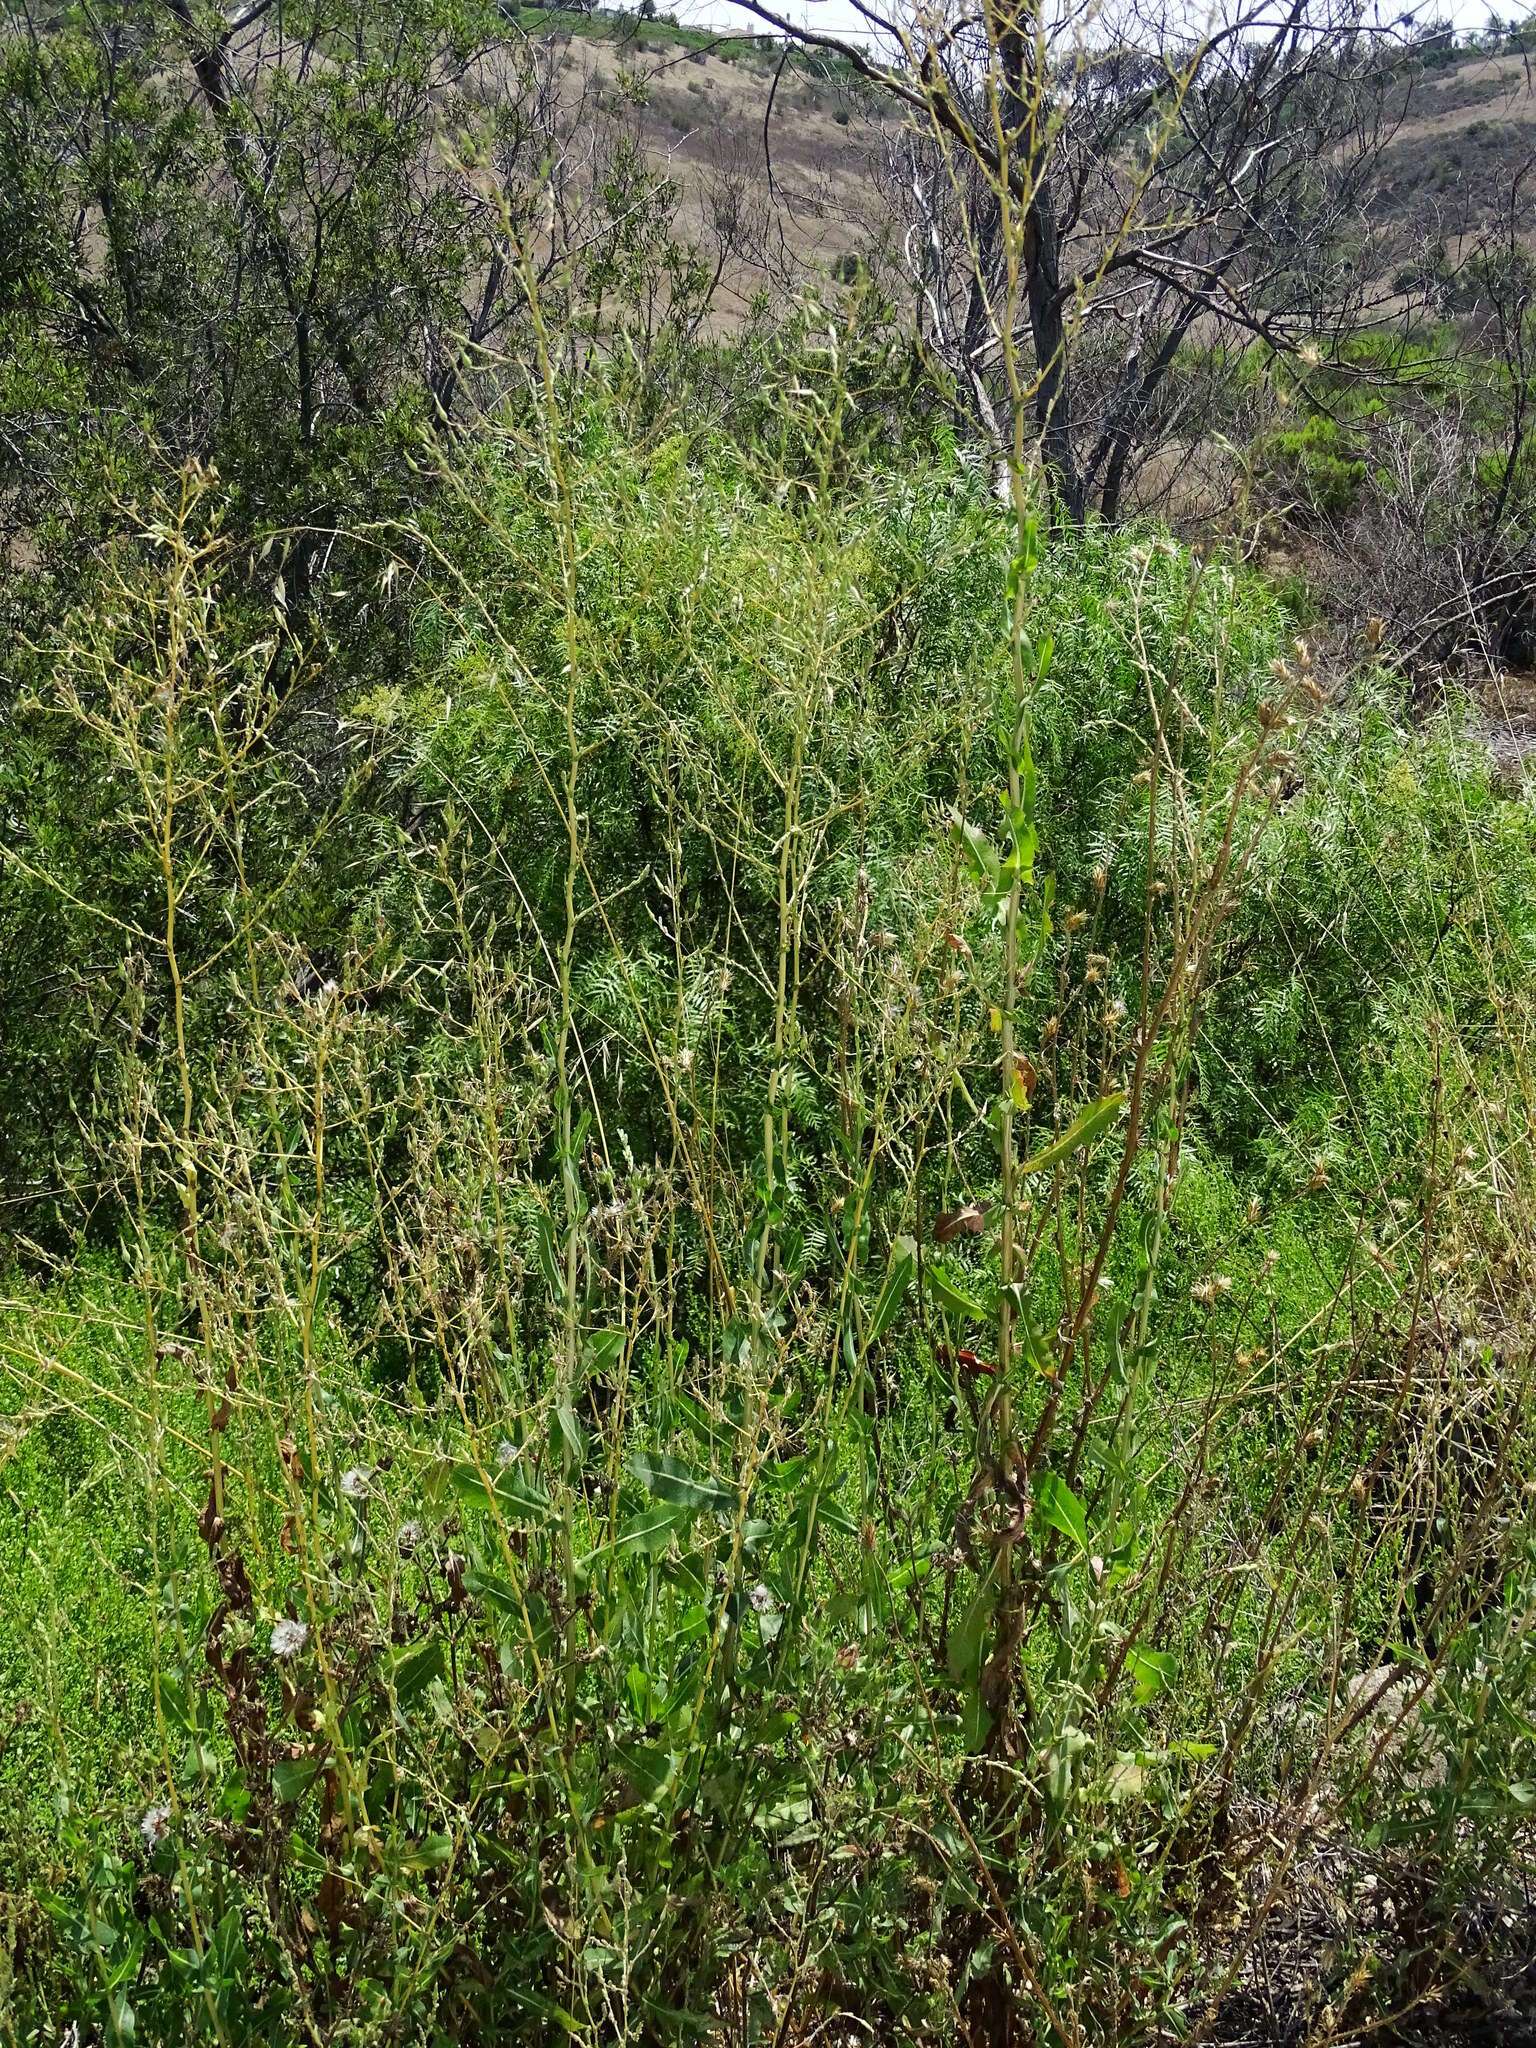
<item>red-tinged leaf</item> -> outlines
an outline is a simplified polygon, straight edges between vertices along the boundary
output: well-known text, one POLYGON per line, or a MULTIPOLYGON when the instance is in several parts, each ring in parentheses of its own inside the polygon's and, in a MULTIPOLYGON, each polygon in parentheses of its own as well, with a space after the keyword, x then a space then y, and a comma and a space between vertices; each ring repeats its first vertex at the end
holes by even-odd
POLYGON ((988 1206, 971 1203, 938 1217, 933 1223, 932 1234, 934 1241, 941 1245, 950 1244, 959 1234, 979 1235, 983 1229, 988 1206))

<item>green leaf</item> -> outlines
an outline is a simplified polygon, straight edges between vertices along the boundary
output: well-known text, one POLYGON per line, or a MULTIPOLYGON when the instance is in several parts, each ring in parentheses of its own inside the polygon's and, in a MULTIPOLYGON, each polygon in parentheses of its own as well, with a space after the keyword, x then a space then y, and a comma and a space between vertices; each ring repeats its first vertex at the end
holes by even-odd
MULTIPOLYGON (((709 1567, 702 1553, 695 1548, 675 1558, 669 1556, 662 1559, 658 1567, 661 1576, 691 1600, 702 1600, 709 1581, 709 1567)), ((697 1614, 699 1621, 696 1632, 692 1627, 690 1618, 686 1615, 677 1640, 689 1640, 693 1634, 706 1632, 705 1609, 698 1607, 690 1610, 690 1614, 697 1614)))
POLYGON ((961 1723, 966 1752, 971 1755, 979 1755, 985 1747, 992 1730, 993 1718, 980 1696, 979 1682, 967 1688, 962 1701, 961 1723))
POLYGON ((823 1496, 817 1504, 817 1521, 822 1526, 831 1528, 845 1535, 856 1537, 861 1535, 860 1524, 853 1515, 833 1499, 823 1496))
POLYGON ((1036 1487, 1036 1501, 1041 1520, 1048 1527, 1068 1537, 1080 1551, 1086 1553, 1086 1517, 1083 1505, 1062 1479, 1054 1473, 1047 1472, 1042 1474, 1036 1487))
POLYGON ((158 1687, 161 1706, 166 1719, 175 1729, 191 1733, 195 1726, 194 1716, 189 1710, 187 1696, 180 1682, 171 1673, 163 1672, 158 1675, 158 1687))
POLYGON ((241 1914, 238 1906, 229 1906, 214 1930, 210 1951, 220 1979, 227 1986, 235 1981, 244 1946, 241 1914))
POLYGON ((984 1637, 995 1601, 994 1571, 989 1570, 957 1624, 949 1633, 947 1648, 948 1673, 957 1684, 974 1686, 980 1669, 984 1637))
POLYGON ((514 2003, 554 2023, 572 2039, 583 2038, 586 2030, 569 2012, 508 1979, 502 1987, 514 2003))
POLYGON ((564 1470, 569 1472, 582 1465, 586 1452, 585 1439, 571 1403, 567 1400, 557 1404, 553 1412, 551 1428, 551 1447, 559 1456, 564 1470))
POLYGON ((676 1757, 665 1746, 622 1741, 615 1742, 613 1753, 627 1780, 613 1789, 621 1810, 657 1800, 675 1780, 678 1766, 676 1757))
POLYGON ((693 1511, 676 1505, 663 1505, 647 1509, 630 1519, 617 1531, 611 1544, 600 1546, 582 1563, 587 1566, 605 1556, 622 1557, 634 1555, 652 1556, 666 1551, 674 1535, 680 1535, 687 1527, 693 1511))
POLYGON ((550 1498, 537 1480, 514 1465, 502 1470, 488 1488, 479 1468, 472 1461, 460 1460, 452 1467, 451 1480, 454 1491, 467 1505, 489 1510, 493 1507, 505 1518, 516 1521, 537 1521, 546 1518, 550 1511, 550 1498))
MULTIPOLYGON (((711 1410, 689 1394, 679 1391, 658 1405, 658 1412, 686 1427, 702 1446, 710 1449, 727 1436, 741 1436, 742 1418, 739 1402, 730 1396, 719 1397, 719 1405, 711 1410)), ((679 1347, 683 1355, 673 1362, 679 1369, 686 1361, 686 1347, 679 1347)))
POLYGON ((562 1305, 565 1298, 565 1278, 557 1254, 551 1221, 541 1209, 537 1217, 538 1257, 541 1270, 555 1302, 562 1305))
POLYGON ((441 1641, 435 1637, 394 1652, 382 1661, 381 1671, 391 1685, 401 1708, 409 1708, 435 1678, 443 1673, 443 1654, 441 1641))
POLYGON ((589 1368, 600 1371, 612 1369, 619 1361, 623 1353, 625 1338, 624 1330, 603 1330, 589 1333, 585 1341, 585 1358, 589 1368))
POLYGON ((936 1261, 932 1261, 924 1268, 924 1281, 932 1298, 941 1309, 950 1314, 972 1321, 985 1322, 989 1320, 987 1311, 959 1288, 936 1261))
POLYGON ((536 1590, 528 1589, 522 1593, 509 1581, 497 1575, 472 1570, 465 1573, 465 1587, 472 1596, 481 1600, 491 1614, 501 1617, 514 1631, 513 1641, 529 1643, 541 1659, 547 1656, 554 1639, 553 1625, 545 1602, 536 1590))
POLYGON ((891 1263, 872 1316, 868 1341, 872 1346, 885 1335, 900 1310, 908 1292, 916 1269, 916 1243, 910 1236, 899 1236, 895 1241, 891 1263))
POLYGON ((1048 1376, 1054 1369, 1054 1360, 1043 1335, 1034 1320, 1028 1304, 1021 1302, 1017 1320, 1030 1358, 1037 1371, 1048 1376))
POLYGON ((488 1606, 508 1619, 521 1624, 523 1615, 523 1603, 516 1588, 500 1576, 471 1570, 466 1574, 465 1585, 470 1594, 485 1601, 488 1606))
POLYGON ((274 1792, 280 1804, 294 1804, 314 1781, 320 1770, 319 1760, 311 1757, 284 1759, 275 1763, 273 1769, 274 1792))
POLYGON ((1148 1702, 1173 1683, 1177 1676, 1177 1661, 1170 1653, 1148 1650, 1136 1646, 1129 1654, 1126 1665, 1135 1681, 1137 1701, 1148 1702))
POLYGON ((454 1837, 446 1834, 429 1834, 399 1858, 403 1867, 414 1870, 427 1870, 441 1867, 451 1861, 454 1851, 454 1837))
POLYGON ((934 1568, 935 1557, 939 1554, 935 1548, 930 1547, 921 1551, 908 1562, 897 1566, 890 1571, 887 1582, 892 1593, 902 1591, 911 1585, 928 1577, 934 1568))
POLYGON ((811 1459, 803 1453, 762 1467, 760 1475, 763 1483, 775 1489, 797 1490, 811 1465, 811 1459))
POLYGON ((951 845, 967 856, 975 879, 992 890, 997 889, 1000 872, 1000 856, 985 835, 968 821, 956 816, 951 823, 949 836, 951 845))
POLYGON ((1046 1781, 1047 1798, 1052 1806, 1058 1810, 1064 1806, 1071 1794, 1076 1776, 1076 1759, 1091 1747, 1090 1738, 1081 1730, 1069 1727, 1063 1730, 1059 1738, 1045 1753, 1048 1769, 1046 1781))
POLYGON ((722 1512, 732 1512, 737 1504, 737 1489, 709 1475, 698 1473, 677 1460, 662 1454, 642 1452, 633 1453, 627 1461, 627 1471, 654 1498, 691 1511, 709 1508, 722 1512))
POLYGON ((1113 1122, 1126 1098, 1123 1090, 1102 1099, 1080 1114, 1066 1130, 1018 1169, 1021 1174, 1041 1172, 1054 1168, 1081 1148, 1091 1143, 1113 1122))

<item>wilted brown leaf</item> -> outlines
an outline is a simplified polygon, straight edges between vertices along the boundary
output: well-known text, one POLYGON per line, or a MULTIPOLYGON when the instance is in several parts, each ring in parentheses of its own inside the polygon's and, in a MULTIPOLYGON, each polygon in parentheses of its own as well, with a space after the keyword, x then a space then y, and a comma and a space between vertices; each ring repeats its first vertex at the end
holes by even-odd
POLYGON ((946 1246, 961 1234, 979 1235, 985 1225, 986 1205, 969 1204, 939 1216, 933 1223, 932 1234, 934 1242, 946 1246))

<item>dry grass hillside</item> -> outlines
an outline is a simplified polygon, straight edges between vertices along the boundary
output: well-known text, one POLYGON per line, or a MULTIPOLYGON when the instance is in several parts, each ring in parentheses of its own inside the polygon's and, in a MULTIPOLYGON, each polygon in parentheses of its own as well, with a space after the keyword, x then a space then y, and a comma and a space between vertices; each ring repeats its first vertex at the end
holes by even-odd
MULTIPOLYGON (((894 190, 888 164, 902 136, 902 118, 832 64, 814 70, 814 60, 798 54, 780 69, 778 52, 754 38, 703 35, 601 15, 577 27, 560 15, 548 34, 564 46, 567 97, 590 93, 636 122, 648 155, 679 187, 679 228, 708 248, 726 195, 750 217, 738 252, 748 259, 723 279, 718 310, 727 322, 742 311, 757 285, 792 282, 809 267, 830 269, 881 240, 892 219, 894 190)), ((524 17, 529 33, 540 34, 540 15, 524 17)))
MULTIPOLYGON (((588 87, 635 108, 648 153, 680 187, 682 226, 708 244, 712 197, 727 180, 761 207, 765 219, 760 249, 723 298, 742 300, 754 276, 784 277, 807 263, 827 266, 888 236, 899 204, 901 116, 852 77, 799 52, 780 71, 777 52, 755 37, 714 36, 623 16, 545 14, 527 10, 524 28, 563 45, 571 92, 588 87)), ((1536 155, 1536 55, 1469 52, 1419 71, 1406 114, 1381 155, 1374 211, 1376 221, 1409 242, 1443 238, 1454 254, 1509 197, 1511 183, 1536 155)))
POLYGON ((1409 114, 1382 160, 1381 195, 1384 211, 1415 231, 1454 239, 1477 232, 1491 205, 1508 196, 1511 181, 1536 153, 1536 57, 1527 56, 1468 57, 1442 71, 1431 71, 1418 82, 1409 114))

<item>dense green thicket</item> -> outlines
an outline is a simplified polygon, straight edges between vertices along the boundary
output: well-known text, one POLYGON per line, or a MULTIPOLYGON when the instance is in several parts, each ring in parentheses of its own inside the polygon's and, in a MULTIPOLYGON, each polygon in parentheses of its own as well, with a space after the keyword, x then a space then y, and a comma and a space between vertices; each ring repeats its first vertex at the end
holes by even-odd
POLYGON ((953 451, 883 459, 832 355, 802 348, 763 401, 778 435, 636 440, 607 401, 520 410, 439 473, 417 520, 368 530, 347 604, 383 614, 398 655, 380 677, 278 604, 206 479, 125 529, 36 653, 12 728, 8 909, 45 932, 55 978, 8 1013, 13 1238, 4 1312, 0 1824, 8 1886, 8 2036, 161 2039, 803 2038, 841 2013, 885 2036, 1124 2039, 1197 2022, 1314 1853, 1344 1844, 1400 1918, 1356 1914, 1319 1992, 1358 2014, 1429 1983, 1520 1865, 1531 1798, 1528 1520, 1529 1014, 1536 926, 1531 820, 1451 723, 1413 732, 1386 678, 1327 708, 1258 585, 1157 541, 1095 532, 1044 549, 953 451))

